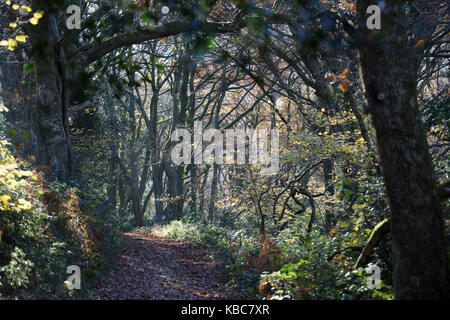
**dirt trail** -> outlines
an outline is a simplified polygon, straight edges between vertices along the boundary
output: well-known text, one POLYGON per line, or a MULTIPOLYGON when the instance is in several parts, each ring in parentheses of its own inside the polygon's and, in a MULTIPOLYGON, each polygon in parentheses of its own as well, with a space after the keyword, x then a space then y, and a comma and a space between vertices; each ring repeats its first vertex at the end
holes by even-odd
POLYGON ((93 295, 93 299, 111 300, 140 299, 151 300, 180 299, 194 300, 201 299, 223 299, 227 296, 220 291, 214 265, 206 260, 206 251, 186 241, 158 237, 150 233, 138 233, 134 232, 124 234, 126 247, 118 257, 109 275, 93 295))

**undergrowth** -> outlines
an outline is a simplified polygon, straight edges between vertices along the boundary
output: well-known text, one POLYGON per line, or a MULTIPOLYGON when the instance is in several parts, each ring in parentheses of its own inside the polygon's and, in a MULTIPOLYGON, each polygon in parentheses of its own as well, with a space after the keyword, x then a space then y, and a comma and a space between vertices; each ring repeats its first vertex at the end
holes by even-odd
POLYGON ((275 300, 298 299, 392 299, 392 290, 388 279, 382 274, 378 289, 373 287, 374 282, 371 277, 372 269, 382 264, 376 257, 366 268, 353 269, 358 253, 347 251, 349 243, 353 243, 347 234, 339 236, 327 237, 315 232, 306 236, 294 230, 287 230, 272 238, 246 234, 243 230, 237 231, 226 228, 186 220, 172 222, 162 226, 155 226, 150 229, 155 234, 163 237, 184 239, 211 249, 212 257, 219 266, 220 278, 224 285, 236 299, 270 299, 275 300))
MULTIPOLYGON (((114 230, 114 218, 101 208, 102 201, 93 195, 58 182, 47 181, 43 172, 46 168, 31 168, 30 163, 14 157, 7 148, 8 142, 3 139, 0 143, 0 299, 69 299, 90 298, 89 293, 108 269, 109 259, 120 245, 120 237, 114 230), (66 281, 70 275, 66 269, 73 264, 81 268, 81 290, 69 290, 66 281)), ((31 163, 35 159, 30 158, 31 163)))

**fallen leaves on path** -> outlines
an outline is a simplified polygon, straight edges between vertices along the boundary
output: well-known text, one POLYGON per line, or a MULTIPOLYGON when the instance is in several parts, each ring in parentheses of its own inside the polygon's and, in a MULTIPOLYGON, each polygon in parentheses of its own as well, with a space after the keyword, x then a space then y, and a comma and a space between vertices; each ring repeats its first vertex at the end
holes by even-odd
POLYGON ((227 297, 220 289, 214 264, 206 260, 207 251, 184 240, 162 238, 150 233, 133 232, 124 234, 126 247, 119 256, 107 279, 103 281, 100 288, 94 293, 93 298, 104 300, 125 300, 129 299, 138 300, 172 300, 223 299, 227 297))

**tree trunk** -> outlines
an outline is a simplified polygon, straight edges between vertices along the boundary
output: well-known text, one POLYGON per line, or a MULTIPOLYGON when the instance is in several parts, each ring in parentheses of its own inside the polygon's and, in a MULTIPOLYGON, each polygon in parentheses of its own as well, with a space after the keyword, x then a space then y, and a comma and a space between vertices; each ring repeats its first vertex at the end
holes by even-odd
MULTIPOLYGON (((325 188, 325 194, 330 198, 334 197, 335 190, 332 179, 333 179, 334 163, 333 159, 327 159, 323 161, 323 172, 325 188)), ((334 224, 333 218, 332 201, 326 200, 325 204, 327 208, 326 207, 325 214, 325 234, 328 235, 332 228, 334 224)))
POLYGON ((210 165, 207 165, 205 169, 205 173, 200 188, 200 198, 199 209, 199 213, 205 223, 207 222, 207 219, 204 211, 205 201, 205 196, 206 186, 208 179, 210 169, 210 165))
MULTIPOLYGON (((152 176, 153 188, 155 203, 155 218, 158 222, 161 220, 164 214, 164 208, 162 199, 163 195, 163 172, 160 164, 154 164, 160 161, 158 156, 158 160, 152 159, 152 163, 154 163, 152 166, 152 176)), ((157 152, 152 150, 152 154, 157 152)))
POLYGON ((37 137, 34 131, 34 127, 32 119, 32 111, 34 103, 33 96, 33 90, 35 90, 35 82, 31 73, 24 73, 24 64, 26 60, 25 53, 21 50, 17 50, 13 52, 6 52, 0 53, 0 73, 1 95, 4 105, 10 110, 4 115, 14 130, 11 130, 9 138, 13 141, 19 154, 24 157, 36 154, 37 137))
POLYGON ((197 165, 193 164, 190 169, 191 179, 190 178, 191 188, 191 192, 190 209, 191 213, 195 216, 197 216, 197 196, 199 187, 198 184, 199 184, 198 177, 198 170, 197 165))
POLYGON ((59 43, 60 39, 57 24, 57 19, 55 14, 47 11, 37 26, 27 25, 26 32, 29 37, 33 50, 33 55, 35 68, 37 100, 33 112, 33 116, 36 127, 38 146, 38 152, 37 157, 38 163, 51 166, 55 174, 61 178, 66 178, 70 171, 70 142, 67 122, 68 93, 65 87, 66 79, 65 61, 64 52, 59 43))
POLYGON ((107 189, 108 200, 112 207, 115 209, 117 205, 117 180, 118 174, 117 170, 118 164, 117 166, 118 152, 117 147, 118 146, 114 145, 111 151, 110 166, 109 170, 110 174, 109 175, 109 179, 107 189))
POLYGON ((415 48, 408 47, 408 31, 402 26, 407 22, 402 8, 404 1, 386 1, 386 7, 383 11, 382 20, 383 35, 373 30, 368 30, 365 26, 365 13, 370 1, 358 0, 357 10, 361 21, 359 51, 368 107, 376 132, 380 160, 390 205, 395 299, 448 299, 448 274, 447 249, 442 215, 443 211, 436 190, 436 183, 433 177, 432 161, 429 154, 423 124, 420 119, 417 97, 417 77, 415 48))
POLYGON ((168 186, 169 202, 166 209, 168 218, 176 220, 183 216, 184 198, 183 192, 184 182, 183 184, 184 166, 182 165, 177 166, 171 165, 165 169, 168 177, 168 186))
POLYGON ((143 222, 144 212, 142 209, 142 199, 136 192, 135 194, 136 188, 132 188, 132 193, 131 197, 132 201, 132 208, 136 227, 140 227, 144 224, 143 222))
POLYGON ((218 172, 219 166, 216 164, 214 164, 213 169, 213 175, 211 185, 210 198, 208 210, 208 219, 209 223, 212 223, 214 219, 216 208, 215 208, 217 196, 218 188, 218 180, 219 176, 218 172))

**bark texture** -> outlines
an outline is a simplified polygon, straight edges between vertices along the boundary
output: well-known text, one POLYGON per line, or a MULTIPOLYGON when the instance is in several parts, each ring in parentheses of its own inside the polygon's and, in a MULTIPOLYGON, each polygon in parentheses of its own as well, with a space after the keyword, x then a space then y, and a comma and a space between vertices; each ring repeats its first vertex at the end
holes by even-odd
POLYGON ((37 159, 39 163, 46 165, 50 165, 57 176, 61 178, 68 177, 70 170, 70 142, 66 116, 68 104, 68 92, 65 85, 66 79, 66 72, 64 52, 58 43, 60 39, 57 24, 57 19, 55 14, 49 12, 44 15, 37 26, 29 25, 26 31, 33 49, 33 56, 35 68, 36 82, 36 104, 33 110, 33 117, 36 128, 38 147, 37 159))
POLYGON ((436 191, 436 183, 433 177, 433 167, 426 140, 424 128, 419 116, 419 109, 417 101, 417 86, 416 53, 414 47, 408 45, 408 33, 405 27, 406 19, 403 10, 404 1, 386 1, 386 6, 382 13, 382 32, 367 29, 365 25, 365 13, 370 1, 360 1, 356 4, 360 21, 360 38, 359 50, 368 108, 376 131, 379 155, 390 205, 395 299, 448 299, 448 278, 447 245, 445 239, 441 203, 436 191))

